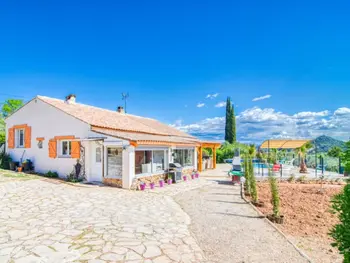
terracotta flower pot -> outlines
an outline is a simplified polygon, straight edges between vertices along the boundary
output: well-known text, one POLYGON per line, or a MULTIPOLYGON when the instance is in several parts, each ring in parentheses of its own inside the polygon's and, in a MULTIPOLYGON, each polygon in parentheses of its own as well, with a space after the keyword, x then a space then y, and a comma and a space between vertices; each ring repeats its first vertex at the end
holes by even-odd
POLYGON ((20 172, 22 172, 23 167, 22 169, 22 167, 17 167, 17 171, 20 172))

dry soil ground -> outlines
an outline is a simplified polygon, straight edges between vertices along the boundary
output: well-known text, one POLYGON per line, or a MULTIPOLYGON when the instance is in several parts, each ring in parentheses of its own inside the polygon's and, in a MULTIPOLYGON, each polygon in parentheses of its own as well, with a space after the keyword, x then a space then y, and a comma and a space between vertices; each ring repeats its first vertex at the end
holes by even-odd
MULTIPOLYGON (((327 235, 332 226, 338 222, 336 216, 330 213, 330 201, 333 196, 341 191, 343 186, 339 185, 329 185, 311 184, 287 183, 279 183, 279 187, 281 203, 281 212, 285 217, 285 223, 277 226, 285 233, 315 262, 341 262, 341 257, 336 249, 331 247, 331 238, 327 235)), ((258 208, 265 214, 271 214, 272 206, 270 202, 271 196, 269 185, 267 182, 258 182, 259 199, 264 202, 264 207, 258 208)))

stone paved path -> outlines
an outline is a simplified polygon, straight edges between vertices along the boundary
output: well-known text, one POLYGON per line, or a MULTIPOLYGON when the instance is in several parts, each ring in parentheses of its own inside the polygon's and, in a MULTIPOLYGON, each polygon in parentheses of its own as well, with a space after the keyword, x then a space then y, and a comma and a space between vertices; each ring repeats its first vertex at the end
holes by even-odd
POLYGON ((176 196, 175 199, 191 218, 192 223, 190 229, 194 234, 200 246, 204 251, 209 262, 231 263, 236 262, 254 262, 261 263, 282 262, 280 263, 294 262, 298 263, 307 262, 295 249, 292 245, 285 240, 276 230, 263 219, 259 218, 255 210, 242 200, 240 194, 240 187, 230 185, 228 179, 223 178, 219 180, 219 184, 212 184, 199 189, 186 192, 176 196))
POLYGON ((183 262, 203 262, 203 253, 190 233, 188 227, 190 219, 173 199, 165 194, 161 198, 158 194, 143 192, 135 192, 105 187, 82 187, 53 183, 41 180, 17 181, 0 183, 0 262, 28 263, 43 262, 87 262, 91 263, 110 262, 135 262, 150 263, 183 262))

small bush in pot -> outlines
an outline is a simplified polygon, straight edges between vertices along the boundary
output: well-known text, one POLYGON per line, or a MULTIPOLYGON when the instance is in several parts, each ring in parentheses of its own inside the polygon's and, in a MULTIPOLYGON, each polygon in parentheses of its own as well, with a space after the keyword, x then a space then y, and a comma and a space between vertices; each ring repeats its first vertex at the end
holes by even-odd
POLYGON ((146 186, 147 185, 143 182, 140 182, 140 190, 143 191, 145 190, 146 186))
POLYGON ((164 187, 164 180, 162 179, 159 180, 159 185, 160 187, 164 187))

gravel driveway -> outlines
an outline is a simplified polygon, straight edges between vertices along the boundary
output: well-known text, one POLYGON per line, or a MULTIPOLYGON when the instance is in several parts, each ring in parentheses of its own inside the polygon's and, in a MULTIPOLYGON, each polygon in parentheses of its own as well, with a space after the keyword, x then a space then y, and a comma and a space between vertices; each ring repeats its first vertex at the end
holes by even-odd
POLYGON ((191 218, 191 222, 190 231, 192 231, 209 262, 260 262, 281 262, 285 263, 290 262, 309 262, 299 254, 292 245, 285 240, 278 232, 263 219, 259 218, 256 212, 247 204, 241 199, 239 186, 232 186, 228 180, 223 179, 219 184, 208 185, 202 188, 183 193, 174 198, 191 218))

